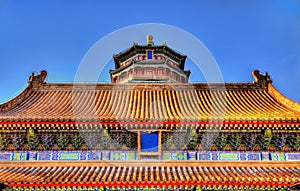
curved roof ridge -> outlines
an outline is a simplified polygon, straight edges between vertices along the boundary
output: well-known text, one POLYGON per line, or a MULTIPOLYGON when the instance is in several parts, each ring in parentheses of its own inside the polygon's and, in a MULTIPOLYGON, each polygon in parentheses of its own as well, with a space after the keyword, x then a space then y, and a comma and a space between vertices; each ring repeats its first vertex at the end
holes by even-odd
POLYGON ((18 105, 23 101, 30 95, 33 90, 33 88, 38 88, 46 84, 45 79, 47 75, 47 72, 44 70, 43 69, 40 73, 40 74, 35 75, 33 72, 30 77, 29 75, 28 83, 27 87, 19 94, 12 99, 8 101, 1 104, 0 105, 0 113, 3 112, 9 111, 12 108, 18 105))
POLYGON ((269 84, 268 87, 268 93, 280 103, 286 107, 294 110, 298 112, 300 112, 300 103, 294 101, 290 99, 285 96, 280 92, 271 84, 269 84))
POLYGON ((84 83, 45 83, 37 87, 33 86, 33 89, 39 91, 49 90, 50 91, 59 91, 57 90, 64 91, 81 91, 88 90, 86 91, 97 90, 142 90, 140 89, 147 90, 167 90, 171 89, 178 90, 189 90, 193 89, 198 90, 253 90, 261 90, 263 91, 267 89, 258 85, 260 84, 249 82, 232 82, 228 83, 218 82, 214 82, 180 83, 122 83, 118 84, 112 83, 88 83, 82 82, 84 83))
POLYGON ((9 100, 8 101, 1 104, 0 105, 0 113, 3 112, 5 112, 9 110, 15 106, 18 105, 30 95, 32 91, 33 90, 32 85, 29 84, 24 90, 13 98, 9 100))

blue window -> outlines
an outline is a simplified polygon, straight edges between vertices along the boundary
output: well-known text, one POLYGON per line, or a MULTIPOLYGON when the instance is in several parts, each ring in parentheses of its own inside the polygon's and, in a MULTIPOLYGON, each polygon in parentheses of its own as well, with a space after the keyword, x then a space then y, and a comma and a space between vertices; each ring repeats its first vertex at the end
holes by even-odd
POLYGON ((152 59, 152 55, 153 57, 152 52, 153 51, 147 51, 147 57, 148 59, 152 59))
POLYGON ((141 151, 144 152, 158 152, 158 133, 156 132, 152 132, 154 133, 141 133, 141 151))

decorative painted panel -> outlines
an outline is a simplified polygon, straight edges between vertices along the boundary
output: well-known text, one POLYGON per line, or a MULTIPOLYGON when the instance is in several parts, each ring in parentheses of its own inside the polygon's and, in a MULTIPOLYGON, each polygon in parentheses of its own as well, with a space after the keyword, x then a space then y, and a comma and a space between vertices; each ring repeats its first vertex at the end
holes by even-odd
POLYGON ((219 160, 240 160, 240 153, 219 153, 219 160))
POLYGON ((0 153, 0 161, 8 161, 13 160, 13 152, 4 152, 0 153))
POLYGON ((110 154, 110 160, 137 160, 137 152, 133 151, 111 151, 110 154))
POLYGON ((261 152, 261 160, 270 160, 270 153, 268 152, 261 152))
POLYGON ((183 151, 175 152, 177 151, 166 151, 162 153, 162 159, 165 160, 187 160, 188 158, 188 156, 187 152, 183 151))
POLYGON ((21 151, 19 152, 13 152, 13 160, 15 160, 20 161, 21 159, 21 161, 26 160, 27 160, 27 152, 25 151, 21 151))
POLYGON ((212 157, 210 152, 197 152, 197 160, 212 160, 212 157))
POLYGON ((170 160, 171 156, 171 152, 165 151, 166 152, 162 152, 162 158, 161 156, 162 160, 170 160))
MULTIPOLYGON (((27 160, 92 160, 138 160, 137 151, 95 151, 18 151, 16 152, 12 151, 8 151, 0 153, 0 161, 27 160)), ((208 160, 212 161, 215 160, 224 161, 228 160, 237 161, 254 161, 261 160, 284 161, 300 161, 300 153, 266 152, 236 152, 230 151, 226 152, 222 151, 200 151, 196 152, 192 151, 163 151, 160 157, 164 160, 208 160)))
POLYGON ((196 160, 197 152, 192 151, 188 151, 187 155, 188 153, 188 160, 196 160))
POLYGON ((102 160, 110 160, 110 151, 103 151, 101 152, 102 158, 102 160))
MULTIPOLYGON (((78 152, 59 152, 58 155, 58 160, 80 160, 80 153, 78 152)), ((82 159, 85 160, 85 159, 86 158, 82 159)))
POLYGON ((28 151, 27 156, 28 154, 28 160, 37 160, 37 152, 32 151, 28 151))
POLYGON ((214 151, 216 152, 206 151, 200 151, 196 153, 197 159, 198 160, 239 160, 237 161, 242 160, 240 161, 247 160, 261 160, 261 153, 259 152, 222 152, 214 151))
POLYGON ((285 158, 285 154, 283 153, 270 153, 271 157, 271 160, 276 161, 285 161, 286 159, 285 158))
POLYGON ((241 155, 241 160, 261 160, 261 156, 260 152, 255 152, 251 153, 252 152, 248 153, 243 153, 239 154, 241 155), (246 156, 244 159, 245 154, 246 156))
POLYGON ((101 152, 99 151, 53 151, 51 152, 47 151, 37 152, 37 160, 101 160, 101 152))
POLYGON ((44 151, 40 151, 42 152, 37 152, 37 160, 52 160, 52 152, 44 151))
POLYGON ((285 159, 288 161, 300 161, 300 153, 285 153, 285 159))
POLYGON ((86 160, 102 160, 102 155, 101 151, 90 151, 87 153, 87 157, 86 160))

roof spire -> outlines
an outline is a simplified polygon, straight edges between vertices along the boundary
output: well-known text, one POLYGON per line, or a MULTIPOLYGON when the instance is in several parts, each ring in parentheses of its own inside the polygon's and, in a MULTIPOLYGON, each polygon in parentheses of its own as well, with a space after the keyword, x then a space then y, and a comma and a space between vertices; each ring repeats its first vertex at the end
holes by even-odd
POLYGON ((153 36, 151 35, 147 35, 146 40, 146 46, 153 46, 154 44, 153 40, 153 36))

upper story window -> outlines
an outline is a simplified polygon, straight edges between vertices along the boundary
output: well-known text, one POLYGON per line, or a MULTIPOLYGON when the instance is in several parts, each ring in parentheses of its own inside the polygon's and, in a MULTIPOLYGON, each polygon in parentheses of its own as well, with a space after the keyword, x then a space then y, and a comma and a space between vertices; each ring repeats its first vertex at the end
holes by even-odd
POLYGON ((153 75, 153 71, 149 70, 147 70, 146 73, 147 76, 152 76, 153 75))
POLYGON ((141 73, 142 75, 142 71, 139 67, 139 69, 136 69, 136 74, 140 75, 141 73))
POLYGON ((136 55, 136 60, 144 60, 144 57, 146 57, 142 55, 138 55, 137 57, 136 55))
POLYGON ((158 68, 158 74, 161 75, 163 74, 163 68, 158 68))
POLYGON ((153 59, 153 50, 148 50, 146 51, 147 57, 148 61, 149 60, 153 59))

